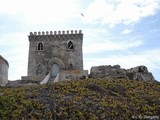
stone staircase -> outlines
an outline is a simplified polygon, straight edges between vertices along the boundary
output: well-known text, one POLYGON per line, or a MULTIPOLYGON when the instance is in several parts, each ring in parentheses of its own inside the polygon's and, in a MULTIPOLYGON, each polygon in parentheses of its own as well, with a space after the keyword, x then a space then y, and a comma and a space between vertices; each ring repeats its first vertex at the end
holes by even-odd
POLYGON ((56 77, 50 77, 50 78, 47 83, 53 83, 56 77))
POLYGON ((51 76, 51 72, 49 72, 47 76, 46 74, 46 76, 40 83, 40 84, 44 84, 48 83, 49 79, 50 81, 51 76))
POLYGON ((51 76, 51 72, 49 73, 48 74, 40 83, 40 84, 44 84, 49 83, 59 82, 59 77, 60 73, 57 74, 57 76, 51 76))

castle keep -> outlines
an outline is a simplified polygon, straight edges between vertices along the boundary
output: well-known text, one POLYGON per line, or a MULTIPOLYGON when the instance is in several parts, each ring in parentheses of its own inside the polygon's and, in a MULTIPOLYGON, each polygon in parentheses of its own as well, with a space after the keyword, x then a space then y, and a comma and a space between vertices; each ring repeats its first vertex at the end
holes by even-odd
MULTIPOLYGON (((83 68, 83 55, 82 51, 83 35, 81 30, 77 31, 76 29, 75 31, 71 30, 72 31, 57 31, 51 32, 53 31, 47 32, 41 32, 35 33, 37 32, 32 33, 32 31, 29 36, 29 43, 30 41, 29 48, 28 69, 28 74, 27 79, 35 80, 55 79, 58 74, 58 81, 61 79, 77 79, 83 76, 87 76, 88 75, 88 71, 84 71, 83 68)), ((24 76, 23 79, 26 79, 24 76)))

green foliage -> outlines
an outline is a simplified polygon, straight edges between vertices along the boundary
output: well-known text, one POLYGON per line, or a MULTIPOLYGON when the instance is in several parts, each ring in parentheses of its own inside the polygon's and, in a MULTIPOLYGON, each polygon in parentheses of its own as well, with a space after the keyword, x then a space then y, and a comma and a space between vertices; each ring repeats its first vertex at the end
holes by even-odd
POLYGON ((122 79, 118 80, 99 80, 91 79, 87 80, 67 81, 51 84, 32 86, 14 88, 0 87, 0 120, 5 120, 12 119, 14 120, 29 119, 33 120, 38 119, 44 120, 46 119, 51 120, 55 119, 60 120, 65 120, 70 119, 77 120, 81 120, 116 119, 131 119, 132 116, 142 116, 146 115, 151 116, 158 116, 160 112, 160 84, 126 80, 122 79))

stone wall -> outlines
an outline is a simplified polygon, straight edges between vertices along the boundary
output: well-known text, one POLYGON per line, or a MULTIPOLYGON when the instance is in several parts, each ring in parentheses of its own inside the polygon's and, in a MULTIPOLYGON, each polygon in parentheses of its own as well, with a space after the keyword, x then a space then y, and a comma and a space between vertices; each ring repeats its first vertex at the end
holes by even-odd
POLYGON ((60 74, 59 72, 58 75, 55 77, 53 77, 49 76, 49 80, 48 80, 44 82, 42 82, 43 78, 45 78, 45 76, 22 76, 22 80, 11 81, 10 80, 6 86, 11 87, 15 87, 24 86, 31 85, 29 86, 34 85, 42 84, 51 83, 64 81, 71 80, 75 80, 84 79, 88 78, 88 70, 61 70, 60 74))
POLYGON ((39 85, 39 81, 27 80, 18 80, 14 81, 7 81, 9 82, 5 85, 8 87, 14 87, 27 86, 39 85))
POLYGON ((37 32, 31 33, 30 33, 29 37, 30 45, 29 49, 28 68, 28 76, 35 76, 46 75, 51 71, 53 64, 59 65, 58 66, 59 68, 63 70, 83 70, 83 60, 82 47, 83 35, 81 29, 80 31, 74 30, 76 31, 70 30, 72 31, 57 31, 51 32, 53 31, 47 32, 41 32, 35 33, 37 32), (43 44, 40 47, 39 45, 38 47, 39 43, 43 44))
POLYGON ((0 54, 0 86, 5 86, 8 82, 8 71, 9 65, 6 59, 4 59, 0 54))
POLYGON ((91 68, 89 77, 92 78, 105 78, 112 79, 123 78, 131 80, 135 80, 148 81, 155 81, 154 77, 153 77, 152 73, 149 72, 147 68, 148 67, 143 66, 139 66, 129 69, 126 70, 121 68, 119 65, 113 65, 115 66, 107 65, 109 66, 105 65, 107 66, 99 66, 93 67, 91 68))
POLYGON ((88 70, 64 70, 60 72, 59 77, 59 81, 72 80, 84 79, 88 78, 88 70))
POLYGON ((46 77, 43 75, 41 76, 23 76, 22 75, 21 80, 27 80, 40 81, 46 77))

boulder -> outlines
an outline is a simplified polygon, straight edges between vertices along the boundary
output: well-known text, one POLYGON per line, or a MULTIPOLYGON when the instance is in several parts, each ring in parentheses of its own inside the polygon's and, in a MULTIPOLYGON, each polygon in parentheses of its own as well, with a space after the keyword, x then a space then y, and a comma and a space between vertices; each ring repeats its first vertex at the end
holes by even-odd
POLYGON ((126 70, 126 75, 130 78, 128 79, 134 80, 147 81, 147 82, 151 81, 155 81, 155 80, 151 72, 149 72, 146 66, 139 66, 129 69, 126 70))

